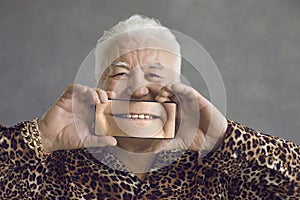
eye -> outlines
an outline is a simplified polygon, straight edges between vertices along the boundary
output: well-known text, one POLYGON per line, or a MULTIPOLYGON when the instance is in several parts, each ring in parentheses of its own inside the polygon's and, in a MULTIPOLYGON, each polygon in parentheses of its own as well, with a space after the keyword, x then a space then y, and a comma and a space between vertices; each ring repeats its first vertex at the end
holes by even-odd
POLYGON ((130 74, 125 72, 121 72, 119 73, 118 73, 111 75, 112 78, 119 79, 128 79, 130 76, 130 74))
POLYGON ((158 75, 153 73, 151 73, 147 75, 149 76, 147 77, 161 77, 158 75))
POLYGON ((146 75, 146 78, 158 80, 156 79, 162 79, 163 77, 157 74, 153 73, 150 73, 146 75))

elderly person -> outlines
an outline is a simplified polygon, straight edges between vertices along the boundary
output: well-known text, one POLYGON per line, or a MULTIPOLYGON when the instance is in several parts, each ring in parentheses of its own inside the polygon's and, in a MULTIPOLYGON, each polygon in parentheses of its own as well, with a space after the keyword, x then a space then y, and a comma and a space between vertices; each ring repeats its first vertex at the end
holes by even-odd
MULTIPOLYGON (((96 74, 99 80, 97 90, 81 85, 69 85, 57 101, 41 118, 19 124, 9 128, 1 127, 1 179, 0 196, 4 199, 290 199, 300 198, 300 151, 297 145, 279 138, 261 133, 225 118, 212 104, 192 88, 180 83, 180 48, 171 32, 157 21, 139 15, 135 15, 119 23, 103 35, 96 45, 96 74), (94 133, 94 106, 104 109, 109 105, 108 98, 137 101, 173 102, 177 103, 176 136, 172 139, 143 138, 142 130, 139 137, 116 137, 109 135, 94 133)), ((129 101, 127 118, 134 118, 130 110, 135 104, 129 101)), ((142 115, 139 120, 144 120, 144 112, 142 115)))

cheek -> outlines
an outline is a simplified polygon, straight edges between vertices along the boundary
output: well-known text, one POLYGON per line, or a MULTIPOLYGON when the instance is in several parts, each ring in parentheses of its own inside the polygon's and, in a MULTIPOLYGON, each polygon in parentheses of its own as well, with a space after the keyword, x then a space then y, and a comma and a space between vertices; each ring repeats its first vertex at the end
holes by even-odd
POLYGON ((117 97, 121 95, 125 92, 126 92, 127 86, 127 81, 123 80, 118 80, 108 79, 108 81, 107 79, 103 85, 102 89, 108 91, 114 91, 116 93, 117 97))
POLYGON ((178 81, 180 80, 180 76, 181 74, 173 68, 170 69, 169 67, 167 70, 166 68, 167 77, 166 75, 166 80, 168 81, 175 82, 173 81, 178 81))

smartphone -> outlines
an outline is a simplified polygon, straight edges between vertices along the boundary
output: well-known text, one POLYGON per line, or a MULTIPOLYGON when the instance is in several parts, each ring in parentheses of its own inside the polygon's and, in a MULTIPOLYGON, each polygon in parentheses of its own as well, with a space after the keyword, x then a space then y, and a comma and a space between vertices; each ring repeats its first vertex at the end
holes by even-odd
POLYGON ((96 135, 105 135, 117 137, 147 138, 164 139, 171 139, 175 137, 176 129, 176 103, 172 102, 167 102, 161 103, 156 101, 140 100, 109 99, 107 103, 103 104, 99 104, 95 106, 95 110, 94 125, 96 135))

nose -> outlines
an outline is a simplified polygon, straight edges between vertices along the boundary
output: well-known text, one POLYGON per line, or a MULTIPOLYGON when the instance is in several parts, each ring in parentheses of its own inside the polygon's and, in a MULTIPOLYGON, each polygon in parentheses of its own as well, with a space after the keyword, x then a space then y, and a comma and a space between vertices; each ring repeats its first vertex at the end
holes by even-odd
MULTIPOLYGON (((127 95, 132 99, 147 99, 144 97, 150 96, 150 88, 148 87, 149 83, 149 81, 145 79, 143 71, 139 70, 133 73, 128 83, 126 91, 127 95)), ((146 98, 149 100, 151 99, 146 98)))
POLYGON ((149 93, 149 89, 148 87, 144 85, 144 86, 139 87, 133 90, 131 87, 127 89, 127 93, 130 97, 132 99, 143 99, 143 97, 146 97, 149 93))

